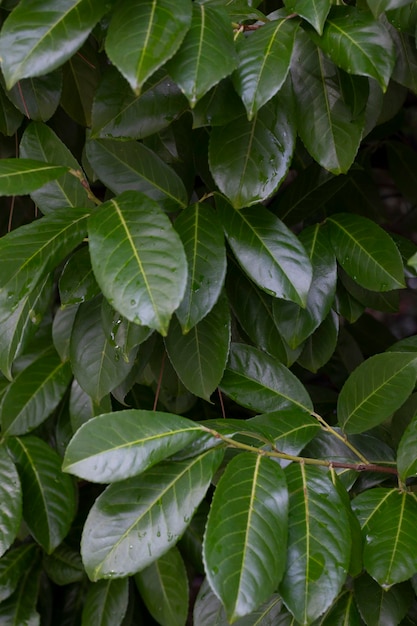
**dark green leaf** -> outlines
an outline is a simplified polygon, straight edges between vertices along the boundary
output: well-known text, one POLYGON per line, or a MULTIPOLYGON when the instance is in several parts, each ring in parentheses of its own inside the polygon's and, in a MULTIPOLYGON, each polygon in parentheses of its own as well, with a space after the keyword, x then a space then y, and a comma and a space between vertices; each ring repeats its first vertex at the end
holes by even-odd
POLYGON ((200 100, 197 103, 193 110, 193 127, 198 128, 202 126, 210 126, 223 125, 244 114, 245 110, 242 101, 237 94, 233 86, 232 80, 229 77, 221 81, 214 87, 200 100))
POLYGON ((414 38, 404 33, 399 32, 396 28, 392 27, 388 30, 394 43, 396 52, 396 62, 392 76, 393 80, 409 89, 415 93, 417 92, 417 52, 414 38))
POLYGON ((179 237, 168 218, 155 202, 140 192, 126 192, 117 198, 105 203, 92 216, 89 223, 89 243, 94 273, 100 286, 109 302, 113 306, 130 321, 156 329, 165 336, 173 312, 181 302, 186 285, 187 273, 185 253, 179 237))
POLYGON ((257 285, 275 297, 293 301, 302 306, 305 305, 311 282, 312 269, 310 261, 302 245, 296 236, 271 212, 261 206, 252 207, 240 210, 233 209, 228 202, 218 195, 216 201, 222 223, 226 233, 228 241, 241 267, 257 285))
MULTIPOLYGON (((347 591, 341 595, 333 606, 323 617, 323 618, 314 622, 314 626, 362 626, 363 624, 355 603, 356 595, 354 596, 352 592, 347 591)), ((381 626, 380 622, 377 626, 381 626)))
POLYGON ((275 446, 280 451, 292 455, 296 455, 319 433, 321 429, 316 419, 310 416, 307 412, 296 409, 285 409, 256 416, 247 421, 251 426, 259 427, 272 438, 275 446))
POLYGON ((407 199, 413 203, 417 201, 417 194, 416 190, 417 178, 415 167, 417 167, 417 156, 414 150, 405 144, 395 141, 390 141, 387 146, 387 152, 390 172, 396 184, 401 192, 407 199))
POLYGON ((310 371, 315 373, 328 362, 336 350, 339 328, 339 319, 337 314, 333 310, 330 313, 310 337, 306 340, 301 353, 297 360, 300 365, 310 371))
POLYGON ((99 581, 91 585, 87 594, 82 614, 82 622, 81 626, 90 626, 94 624, 98 626, 118 626, 122 625, 128 604, 128 578, 116 580, 107 580, 99 581))
POLYGON ((413 600, 413 593, 409 583, 405 583, 391 587, 390 589, 384 589, 377 584, 371 577, 365 574, 354 581, 354 587, 355 599, 360 612, 367 626, 380 626, 383 624, 399 624, 404 617, 413 600))
POLYGON ((0 159, 0 195, 21 195, 30 193, 50 181, 58 178, 68 172, 68 168, 63 166, 58 166, 43 162, 31 159, 24 159, 10 158, 10 159, 0 159))
POLYGON ((399 444, 397 454, 397 463, 399 475, 401 480, 405 481, 407 477, 417 474, 417 416, 414 416, 411 422, 405 430, 399 444))
POLYGON ((59 104, 62 87, 62 76, 60 72, 53 73, 37 78, 28 78, 20 81, 6 94, 11 101, 27 118, 38 121, 46 121, 54 114, 59 104))
POLYGON ((94 276, 90 259, 89 250, 86 246, 77 250, 70 258, 65 265, 61 274, 59 281, 59 290, 61 306, 65 307, 84 302, 90 300, 99 295, 100 291, 94 276))
POLYGON ((0 602, 2 602, 14 592, 20 580, 24 575, 33 565, 37 558, 37 549, 35 543, 28 543, 12 549, 3 556, 0 561, 0 602))
POLYGON ((72 382, 68 408, 71 428, 70 437, 85 423, 91 418, 111 411, 111 403, 110 394, 106 395, 98 402, 94 401, 92 397, 85 392, 79 384, 75 377, 72 382))
POLYGON ((67 114, 80 125, 89 127, 91 124, 91 112, 93 100, 95 95, 100 76, 99 57, 96 50, 97 44, 91 37, 85 43, 79 51, 69 59, 62 69, 64 82, 60 104, 67 114))
POLYGON ((83 580, 85 575, 81 559, 79 552, 62 543, 49 555, 45 555, 43 559, 43 566, 49 578, 56 584, 61 586, 66 585, 83 580))
MULTIPOLYGON (((3 443, 0 447, 0 497, 2 504, 0 515, 0 556, 2 556, 11 545, 15 539, 20 527, 22 515, 22 497, 20 480, 15 466, 3 443)), ((4 563, 1 559, 0 563, 4 563)))
POLYGON ((139 476, 109 486, 96 501, 89 514, 84 529, 82 543, 82 557, 87 572, 92 581, 101 578, 122 577, 144 569, 170 549, 182 534, 209 487, 212 477, 222 458, 222 451, 210 450, 198 456, 178 463, 161 463, 139 476))
POLYGON ((0 57, 2 57, 2 68, 8 89, 12 88, 17 81, 23 78, 43 75, 58 67, 66 60, 74 54, 87 38, 91 30, 108 9, 107 3, 97 0, 23 0, 10 14, 4 24, 0 37, 0 57))
POLYGON ((232 343, 230 351, 229 362, 220 385, 221 390, 239 404, 258 411, 270 412, 282 409, 298 407, 309 412, 313 409, 310 397, 301 383, 287 368, 274 358, 248 345, 232 343))
POLYGON ((53 323, 52 330, 53 344, 62 361, 68 360, 70 356, 70 340, 75 317, 78 310, 78 305, 74 305, 65 308, 61 308, 57 310, 53 323))
POLYGON ((32 535, 48 554, 58 546, 68 533, 75 514, 76 505, 74 485, 71 477, 61 472, 61 458, 49 445, 37 437, 28 436, 23 438, 16 437, 8 439, 8 446, 15 458, 22 485, 23 499, 23 517, 32 535))
POLYGON ((310 23, 321 36, 323 29, 324 25, 332 4, 331 0, 285 0, 284 4, 290 13, 296 13, 310 23))
POLYGON ((163 626, 184 626, 187 620, 189 599, 189 594, 187 574, 184 563, 178 550, 174 547, 142 571, 135 575, 135 581, 145 605, 157 622, 163 626))
POLYGON ((0 83, 0 131, 3 135, 12 136, 20 125, 23 118, 22 114, 12 105, 3 88, 0 83))
POLYGON ((413 0, 367 0, 368 5, 375 17, 379 17, 383 12, 389 10, 396 9, 402 6, 405 6, 412 3, 413 0))
POLYGON ((62 469, 93 482, 116 482, 138 474, 187 446, 201 435, 203 431, 200 425, 179 416, 166 413, 141 410, 128 410, 120 412, 104 414, 90 420, 77 431, 67 448, 62 469))
POLYGON ((224 604, 229 621, 233 621, 253 611, 273 593, 282 577, 284 570, 287 530, 288 496, 284 475, 279 465, 272 460, 255 454, 244 453, 237 456, 229 463, 217 486, 209 514, 204 541, 204 559, 206 572, 209 584, 224 604))
POLYGON ((110 59, 129 83, 134 91, 139 93, 144 83, 152 74, 175 54, 182 42, 190 26, 192 6, 189 0, 134 0, 129 2, 119 3, 113 13, 106 40, 106 51, 110 59))
POLYGON ((19 586, 12 595, 0 604, 0 623, 4 626, 15 626, 19 625, 36 626, 40 626, 40 616, 36 609, 39 591, 41 570, 36 562, 35 565, 27 569, 20 581, 19 586))

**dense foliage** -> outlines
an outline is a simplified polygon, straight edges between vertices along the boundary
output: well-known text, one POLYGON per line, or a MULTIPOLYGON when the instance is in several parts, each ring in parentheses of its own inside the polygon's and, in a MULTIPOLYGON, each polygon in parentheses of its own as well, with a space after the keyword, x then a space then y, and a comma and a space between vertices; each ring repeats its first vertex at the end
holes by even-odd
POLYGON ((409 0, 263 0, 3 0, 0 7, 0 135, 0 401, 0 624, 67 626, 160 624, 164 626, 339 624, 376 626, 417 623, 417 396, 416 251, 417 153, 417 3, 409 0))

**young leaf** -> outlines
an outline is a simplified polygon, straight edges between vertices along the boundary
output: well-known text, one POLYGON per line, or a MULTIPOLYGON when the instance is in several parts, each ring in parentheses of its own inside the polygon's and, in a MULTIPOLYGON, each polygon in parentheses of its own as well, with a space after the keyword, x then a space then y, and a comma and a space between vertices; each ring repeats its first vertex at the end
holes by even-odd
POLYGON ((279 590, 283 600, 296 619, 303 624, 308 624, 321 615, 333 603, 346 579, 350 556, 351 542, 348 517, 341 500, 327 473, 321 469, 309 465, 291 464, 285 471, 290 499, 289 504, 289 531, 287 561, 287 568, 279 590), (328 572, 333 572, 330 578, 328 572))
POLYGON ((321 36, 323 27, 331 7, 331 0, 284 0, 285 6, 290 13, 296 13, 310 23, 321 36))
POLYGON ((229 362, 220 385, 221 390, 238 403, 253 410, 267 412, 272 412, 277 410, 297 407, 310 412, 313 407, 310 397, 298 378, 277 360, 253 347, 243 344, 231 343, 229 362))
POLYGON ((47 553, 51 553, 61 542, 67 534, 71 526, 75 513, 76 506, 74 485, 71 477, 61 472, 61 458, 49 445, 37 437, 29 436, 23 438, 17 437, 8 439, 8 446, 16 462, 22 486, 23 498, 23 517, 32 535, 47 553))
POLYGON ((370 429, 384 421, 392 413, 401 406, 412 392, 416 381, 417 369, 417 362, 415 353, 404 353, 388 352, 384 354, 375 355, 358 366, 344 384, 338 399, 338 422, 346 433, 359 433, 370 429))
POLYGON ((4 196, 28 194, 42 186, 49 181, 57 179, 68 172, 68 168, 61 165, 54 165, 44 162, 31 159, 4 158, 0 160, 0 195, 4 196))
POLYGON ((7 88, 11 89, 18 80, 31 76, 41 76, 60 66, 63 62, 72 56, 87 38, 93 28, 108 9, 108 5, 100 0, 68 0, 57 4, 56 0, 24 0, 10 13, 3 26, 0 37, 0 56, 2 60, 2 70, 5 77, 7 88))
POLYGON ((228 465, 217 486, 209 514, 204 541, 204 560, 207 577, 210 585, 224 605, 230 622, 250 613, 269 597, 277 587, 284 573, 287 532, 288 498, 286 484, 282 469, 272 460, 255 454, 243 453, 234 458, 228 465))
POLYGON ((166 335, 171 315, 180 303, 185 291, 187 272, 185 253, 179 237, 170 222, 157 203, 141 193, 131 191, 105 203, 92 216, 89 222, 89 243, 94 273, 105 296, 116 309, 129 320, 158 330, 161 334, 166 335))
MULTIPOLYGON (((14 464, 3 443, 0 447, 0 475, 1 479, 0 486, 0 496, 2 504, 0 515, 0 556, 2 556, 11 545, 15 539, 20 527, 22 515, 22 497, 21 486, 18 473, 14 464)), ((1 565, 4 560, 0 560, 1 565)))
POLYGON ((261 206, 252 207, 239 210, 233 209, 229 203, 219 195, 216 201, 222 223, 229 243, 241 267, 257 285, 272 295, 277 297, 295 302, 301 306, 305 305, 311 281, 312 270, 310 261, 302 245, 298 239, 272 212, 261 206))
POLYGON ((133 409, 100 415, 90 420, 78 430, 68 445, 63 464, 63 470, 93 482, 116 482, 136 475, 187 446, 203 434, 201 426, 185 418, 167 413, 133 409))
POLYGON ((182 42, 190 26, 192 6, 188 0, 134 0, 129 2, 119 3, 113 12, 107 35, 105 47, 109 58, 129 83, 132 89, 138 93, 145 82, 152 74, 175 54, 182 42))
POLYGON ((98 626, 121 626, 124 617, 126 613, 128 604, 128 578, 116 580, 107 580, 99 581, 91 585, 86 596, 82 616, 82 621, 81 626, 90 626, 94 623, 98 626))
POLYGON ((187 620, 189 599, 189 585, 185 565, 178 548, 172 548, 153 563, 143 570, 135 575, 135 583, 148 610, 158 623, 164 626, 184 626, 187 620))
POLYGON ((96 501, 91 509, 84 527, 81 549, 84 564, 88 575, 94 581, 102 578, 123 577, 142 570, 168 551, 179 539, 204 496, 223 455, 221 450, 209 450, 199 456, 175 463, 161 463, 141 475, 116 484, 110 485, 96 501))
POLYGON ((199 99, 212 87, 217 84, 234 70, 236 66, 236 54, 233 39, 233 33, 229 17, 224 7, 201 3, 194 3, 191 25, 185 37, 179 50, 167 66, 168 72, 184 93, 193 108, 199 99))
POLYGON ((367 289, 383 292, 404 287, 404 271, 400 253, 389 235, 380 227, 369 219, 360 216, 343 213, 338 213, 328 218, 327 222, 331 241, 338 261, 346 272, 360 285, 367 289))
POLYGON ((34 564, 37 559, 38 551, 35 543, 26 543, 10 550, 0 559, 0 604, 14 592, 18 585, 19 581, 24 575, 34 564))

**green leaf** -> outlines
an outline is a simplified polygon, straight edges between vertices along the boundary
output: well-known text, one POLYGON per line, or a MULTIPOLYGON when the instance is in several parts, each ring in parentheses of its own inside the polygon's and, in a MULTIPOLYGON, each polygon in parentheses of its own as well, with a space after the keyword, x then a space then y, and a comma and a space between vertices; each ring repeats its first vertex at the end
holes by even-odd
POLYGON ((91 626, 93 623, 98 626, 120 626, 126 613, 128 604, 128 578, 116 580, 107 580, 99 581, 91 585, 87 594, 82 614, 82 626, 91 626))
POLYGON ((60 104, 66 113, 79 124, 84 127, 91 127, 91 112, 93 101, 100 78, 100 62, 97 49, 97 44, 93 38, 89 38, 78 52, 69 59, 62 69, 63 73, 63 89, 60 104))
POLYGON ((367 3, 373 14, 377 18, 385 11, 389 10, 396 9, 402 6, 405 6, 412 3, 412 0, 367 0, 367 3))
POLYGON ((29 78, 19 81, 7 94, 11 102, 29 119, 40 121, 46 121, 55 113, 60 101, 62 86, 62 76, 60 72, 53 73, 37 78, 29 78))
POLYGON ((0 623, 4 626, 15 626, 19 625, 36 626, 40 626, 40 616, 36 610, 39 591, 41 570, 37 562, 32 567, 27 569, 20 581, 19 586, 12 595, 0 604, 0 623))
POLYGON ((47 553, 51 553, 62 541, 68 533, 75 514, 76 506, 74 485, 71 477, 61 472, 61 458, 49 445, 37 437, 28 436, 23 438, 17 437, 8 439, 8 445, 16 462, 22 486, 23 498, 23 517, 32 535, 47 553))
POLYGON ((288 87, 263 106, 261 110, 249 122, 246 115, 242 115, 224 126, 214 127, 211 132, 209 148, 209 162, 212 175, 221 192, 225 194, 236 209, 254 204, 266 199, 276 191, 287 173, 292 158, 295 142, 295 125, 292 112, 293 108, 292 93, 288 87))
POLYGON ((398 447, 397 456, 397 464, 399 475, 402 481, 405 481, 410 476, 417 474, 417 416, 414 416, 412 420, 405 430, 402 436, 398 447))
POLYGON ((408 579, 417 571, 417 539, 415 531, 415 518, 417 514, 417 501, 413 493, 400 492, 396 489, 389 489, 378 487, 362 493, 352 501, 352 506, 361 524, 364 540, 364 549, 363 556, 365 569, 384 589, 408 579))
POLYGON ((332 310, 322 323, 306 341, 303 346, 303 349, 296 362, 311 372, 315 373, 327 363, 335 352, 337 344, 339 329, 339 316, 332 310))
POLYGON ((111 61, 131 85, 132 89, 138 93, 145 82, 154 72, 173 56, 180 46, 190 26, 192 7, 190 0, 133 0, 129 2, 119 3, 113 12, 106 39, 106 51, 111 61))
POLYGON ((289 13, 296 13, 310 23, 321 36, 323 29, 324 25, 332 4, 331 0, 285 0, 284 3, 289 13))
POLYGON ((56 179, 68 172, 68 168, 63 166, 59 166, 31 159, 4 158, 0 160, 0 195, 4 196, 28 194, 42 186, 49 181, 56 179))
POLYGON ((229 203, 217 195, 216 202, 222 223, 229 243, 241 267, 259 287, 274 296, 293 301, 302 306, 306 303, 312 275, 311 264, 303 246, 298 239, 272 212, 261 206, 246 208, 238 211, 232 208, 229 203))
POLYGON ((146 568, 135 575, 135 583, 148 610, 158 623, 164 626, 185 626, 187 620, 189 599, 189 594, 187 574, 184 562, 178 549, 174 547, 146 568))
POLYGON ((380 586, 369 576, 365 574, 354 581, 354 591, 356 603, 363 618, 366 622, 367 626, 379 626, 384 623, 397 624, 404 622, 400 621, 404 618, 413 600, 413 592, 409 583, 404 583, 394 586, 389 589, 384 589, 380 586))
POLYGON ((91 418, 111 411, 111 399, 109 394, 105 395, 99 402, 95 402, 92 397, 85 392, 79 384, 75 377, 72 382, 68 407, 71 427, 72 432, 71 432, 70 436, 74 433, 85 423, 91 418))
POLYGON ((287 409, 258 415, 245 422, 253 426, 259 427, 272 438, 274 445, 281 451, 287 454, 296 455, 321 431, 320 426, 315 418, 311 417, 307 412, 296 409, 287 409))
POLYGON ((62 307, 78 304, 92 299, 100 294, 100 290, 94 276, 91 263, 88 246, 85 246, 75 251, 66 263, 59 279, 59 292, 62 307))
POLYGON ((284 338, 291 347, 295 348, 314 332, 327 316, 333 303, 336 288, 337 276, 336 259, 328 240, 327 233, 317 224, 302 231, 299 238, 305 249, 310 260, 313 270, 312 282, 308 294, 305 309, 292 302, 274 301, 273 312, 275 322, 284 338))
POLYGON ((212 309, 219 298, 224 282, 226 271, 226 253, 222 228, 218 217, 207 204, 197 203, 186 208, 175 221, 175 227, 183 243, 188 265, 188 276, 185 294, 176 314, 184 333, 186 333, 205 317, 212 309))
POLYGON ((63 361, 68 360, 70 356, 70 340, 76 314, 78 310, 78 305, 74 305, 72 306, 58 309, 55 316, 52 327, 52 335, 54 347, 63 361))
MULTIPOLYGON (((0 486, 0 497, 2 504, 0 515, 0 557, 9 549, 15 539, 20 527, 22 515, 22 496, 20 480, 16 469, 4 444, 0 445, 0 475, 1 479, 0 486)), ((0 563, 0 573, 3 561, 1 558, 0 563)))
MULTIPOLYGON (((70 151, 57 136, 52 129, 43 123, 32 122, 26 128, 20 143, 20 155, 25 158, 35 159, 57 165, 64 165, 76 171, 80 170, 80 166, 70 151)), ((57 209, 68 207, 91 207, 94 203, 87 197, 87 192, 78 178, 67 172, 57 180, 50 182, 31 192, 31 197, 44 214, 53 213, 57 209)))
POLYGON ((376 355, 368 359, 356 368, 346 381, 339 396, 337 406, 339 423, 346 433, 359 433, 372 428, 382 422, 401 406, 412 392, 416 381, 417 365, 416 355, 412 353, 389 352, 376 355))
POLYGON ((406 87, 415 93, 417 92, 417 53, 414 38, 400 31, 393 27, 389 27, 389 31, 394 43, 396 52, 396 63, 393 71, 392 78, 398 83, 406 87))
POLYGON ((203 126, 210 126, 223 125, 244 114, 245 110, 242 101, 237 94, 233 86, 231 78, 226 78, 221 81, 214 87, 200 100, 196 104, 192 112, 193 116, 193 128, 199 128, 203 126))
POLYGON ((220 385, 221 390, 239 404, 257 411, 270 412, 278 410, 297 407, 310 412, 313 408, 311 400, 307 392, 299 380, 283 365, 277 360, 253 347, 243 344, 231 343, 229 362, 220 385))
POLYGON ((100 297, 80 305, 76 315, 70 341, 70 357, 73 374, 82 388, 97 403, 116 386, 126 378, 134 364, 136 352, 131 352, 128 358, 122 358, 120 347, 105 334, 102 323, 101 314, 102 301, 100 297))
POLYGON ((167 413, 133 409, 100 415, 90 420, 77 431, 67 448, 62 469, 93 482, 116 482, 136 475, 189 445, 203 433, 200 425, 179 416, 167 413))
POLYGON ((27 543, 10 550, 0 559, 0 603, 10 596, 16 589, 20 580, 31 567, 37 559, 37 546, 33 543, 27 543))
POLYGON ((279 590, 284 602, 293 614, 296 620, 304 624, 308 624, 321 615, 333 603, 346 579, 350 556, 350 529, 346 511, 340 498, 327 473, 320 468, 301 464, 291 464, 285 471, 289 493, 289 531, 287 561, 287 568, 279 590))
POLYGON ((191 26, 186 35, 179 50, 167 66, 168 72, 181 89, 193 108, 201 97, 224 78, 233 72, 236 66, 236 54, 233 39, 233 33, 229 16, 223 7, 216 7, 194 2, 191 26))
POLYGON ((150 198, 159 202, 165 210, 175 210, 187 206, 187 193, 183 183, 175 171, 151 150, 142 144, 135 141, 124 142, 106 139, 89 140, 86 145, 86 153, 91 165, 97 174, 115 194, 120 194, 125 191, 135 191, 144 193, 150 198))
POLYGON ((297 130, 308 151, 320 165, 335 174, 346 173, 354 161, 361 140, 365 122, 364 109, 361 115, 353 116, 350 103, 346 101, 341 88, 337 68, 310 39, 304 32, 299 31, 295 45, 292 59, 291 74, 296 103, 297 130), (302 58, 302 63, 297 60, 302 58))
POLYGON ((43 566, 49 578, 57 585, 63 586, 76 582, 82 581, 85 575, 84 570, 79 552, 62 543, 49 555, 44 555, 43 562, 43 566))
POLYGON ((326 21, 321 38, 311 33, 314 40, 332 60, 335 64, 349 73, 365 76, 376 79, 385 92, 395 64, 395 55, 393 43, 387 30, 381 21, 375 20, 370 14, 351 7, 337 7, 326 21))
POLYGON ((18 80, 28 77, 41 76, 58 67, 75 53, 87 38, 91 30, 108 9, 108 4, 99 0, 31 0, 23 0, 9 15, 3 26, 0 37, 0 56, 2 60, 2 69, 6 82, 7 88, 11 89, 18 80))
POLYGON ((60 402, 69 384, 72 374, 69 362, 62 362, 57 354, 51 353, 37 359, 27 367, 17 374, 16 378, 9 385, 3 397, 1 405, 2 418, 1 420, 3 435, 22 435, 32 430, 47 419, 60 402))
POLYGON ((210 585, 225 606, 227 615, 230 622, 253 611, 273 593, 281 579, 284 571, 287 532, 288 496, 284 475, 280 466, 271 459, 254 454, 243 453, 234 458, 228 465, 217 486, 209 514, 204 541, 204 560, 207 577, 210 585))
POLYGON ((168 551, 177 541, 184 531, 207 490, 213 475, 222 458, 222 450, 209 450, 199 456, 175 463, 161 463, 141 475, 110 486, 99 497, 91 509, 84 527, 81 552, 87 573, 92 581, 100 578, 123 577, 142 570, 168 551))
POLYGON ((3 135, 12 136, 21 124, 23 117, 21 113, 12 105, 3 88, 0 81, 0 131, 3 135))
POLYGON ((165 128, 187 108, 188 104, 178 87, 169 78, 164 70, 157 72, 144 86, 139 97, 135 95, 126 81, 114 67, 109 67, 104 74, 95 95, 92 111, 92 138, 101 138, 114 137, 136 139, 149 136, 165 128))
POLYGON ((185 386, 195 395, 209 401, 211 395, 217 387, 223 375, 226 366, 229 350, 231 331, 229 304, 226 297, 222 296, 209 313, 184 336, 179 325, 175 318, 171 322, 169 332, 165 341, 168 355, 179 377, 185 386))
POLYGON ((327 219, 331 242, 338 261, 346 272, 360 285, 368 289, 383 292, 404 287, 404 271, 400 253, 389 235, 380 227, 369 219, 360 216, 343 213, 338 213, 327 219))

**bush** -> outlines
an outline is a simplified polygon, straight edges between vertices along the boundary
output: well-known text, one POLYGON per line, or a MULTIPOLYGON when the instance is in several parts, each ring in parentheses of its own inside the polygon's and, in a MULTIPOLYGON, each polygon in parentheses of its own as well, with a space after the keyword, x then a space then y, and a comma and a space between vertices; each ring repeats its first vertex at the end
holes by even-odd
POLYGON ((110 626, 157 623, 166 626, 330 624, 414 624, 417 618, 417 503, 415 492, 417 469, 417 365, 416 304, 417 100, 416 2, 408 0, 309 1, 199 0, 4 0, 0 10, 1 103, 0 378, 1 416, 0 471, 0 620, 2 624, 110 626))

